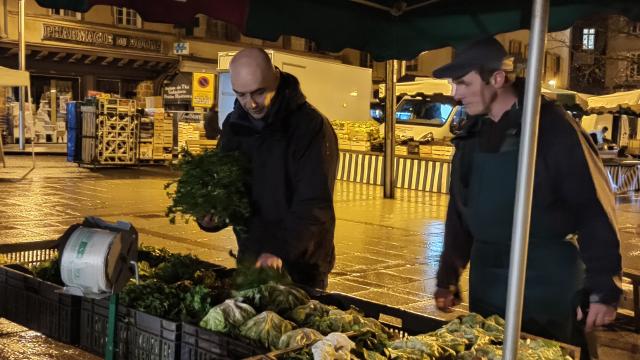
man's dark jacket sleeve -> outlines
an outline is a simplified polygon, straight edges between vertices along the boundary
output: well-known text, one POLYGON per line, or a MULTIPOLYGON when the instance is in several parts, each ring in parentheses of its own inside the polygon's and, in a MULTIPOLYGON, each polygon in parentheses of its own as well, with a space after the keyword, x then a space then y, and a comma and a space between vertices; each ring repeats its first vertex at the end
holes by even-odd
MULTIPOLYGON (((468 230, 457 207, 456 203, 458 199, 453 186, 450 186, 450 196, 445 225, 444 244, 444 248, 440 258, 440 263, 437 275, 437 284, 438 288, 449 289, 453 287, 457 289, 460 276, 469 261, 473 239, 471 234, 468 230)), ((452 168, 452 182, 457 169, 452 168)), ((454 160, 452 164, 458 163, 454 154, 454 160)))

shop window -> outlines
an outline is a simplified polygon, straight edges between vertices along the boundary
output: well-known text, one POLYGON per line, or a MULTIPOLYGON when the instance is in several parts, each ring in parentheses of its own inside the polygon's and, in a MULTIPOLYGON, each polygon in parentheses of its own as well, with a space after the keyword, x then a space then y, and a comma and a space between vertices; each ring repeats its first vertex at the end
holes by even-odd
POLYGON ((417 56, 417 58, 410 60, 406 61, 405 66, 405 71, 410 72, 417 72, 419 69, 419 59, 417 56))
POLYGON ((57 17, 61 17, 69 19, 81 20, 83 15, 79 12, 72 11, 64 9, 50 9, 50 15, 57 17))
POLYGON ((628 71, 629 79, 637 80, 640 79, 640 52, 635 52, 637 53, 630 53, 629 56, 629 62, 628 71))
POLYGON ((114 14, 115 24, 117 25, 131 27, 142 28, 142 21, 138 13, 134 10, 123 7, 114 7, 114 14))
POLYGON ((582 49, 585 50, 591 50, 595 49, 595 28, 584 28, 582 34, 583 34, 582 39, 582 49))

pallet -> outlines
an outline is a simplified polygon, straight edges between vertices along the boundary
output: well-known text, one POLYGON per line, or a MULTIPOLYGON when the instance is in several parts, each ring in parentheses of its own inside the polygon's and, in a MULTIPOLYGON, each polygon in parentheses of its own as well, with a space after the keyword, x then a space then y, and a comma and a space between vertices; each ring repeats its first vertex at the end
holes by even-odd
POLYGON ((167 166, 171 164, 171 160, 167 159, 138 159, 138 165, 151 166, 167 166))

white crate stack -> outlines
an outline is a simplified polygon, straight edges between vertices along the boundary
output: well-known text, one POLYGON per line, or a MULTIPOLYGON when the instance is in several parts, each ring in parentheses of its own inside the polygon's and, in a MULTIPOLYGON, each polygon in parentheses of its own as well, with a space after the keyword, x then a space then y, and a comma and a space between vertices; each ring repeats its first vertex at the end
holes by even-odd
POLYGON ((152 157, 155 160, 172 160, 173 142, 173 117, 171 114, 160 111, 153 114, 153 134, 152 157))
POLYGON ((178 139, 179 147, 186 147, 186 142, 189 140, 201 140, 204 136, 204 130, 202 125, 198 123, 184 122, 180 122, 178 130, 178 139))
POLYGON ((95 106, 81 106, 82 120, 81 158, 83 163, 93 163, 97 161, 96 156, 96 118, 97 110, 95 106))

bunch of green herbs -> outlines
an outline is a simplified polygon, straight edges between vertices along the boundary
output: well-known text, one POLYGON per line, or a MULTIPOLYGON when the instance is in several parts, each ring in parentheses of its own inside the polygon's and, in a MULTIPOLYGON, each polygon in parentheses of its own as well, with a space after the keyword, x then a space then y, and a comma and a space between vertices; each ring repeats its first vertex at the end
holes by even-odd
POLYGON ((220 227, 233 226, 238 230, 245 229, 246 221, 250 214, 250 206, 247 188, 249 180, 249 161, 238 152, 224 152, 217 150, 208 150, 199 155, 195 155, 186 150, 182 150, 178 168, 182 173, 180 178, 165 185, 165 189, 172 202, 168 207, 166 213, 171 223, 175 223, 176 215, 180 214, 187 223, 190 218, 201 219, 208 215, 213 215, 216 225, 220 227))

